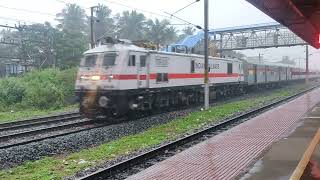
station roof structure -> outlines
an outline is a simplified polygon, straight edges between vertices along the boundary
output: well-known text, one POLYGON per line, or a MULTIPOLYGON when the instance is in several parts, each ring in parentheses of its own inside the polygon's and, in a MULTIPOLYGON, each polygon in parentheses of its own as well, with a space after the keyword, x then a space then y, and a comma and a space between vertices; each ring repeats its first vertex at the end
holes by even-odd
POLYGON ((320 48, 320 0, 246 0, 250 3, 275 20, 288 28, 300 37, 305 41, 311 45, 316 48, 320 48))

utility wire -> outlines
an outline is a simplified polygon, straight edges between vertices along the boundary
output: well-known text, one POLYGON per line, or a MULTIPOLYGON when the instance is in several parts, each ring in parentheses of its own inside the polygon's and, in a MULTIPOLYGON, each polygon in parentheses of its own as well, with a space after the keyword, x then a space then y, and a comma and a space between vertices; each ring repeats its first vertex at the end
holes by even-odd
POLYGON ((201 26, 197 25, 185 20, 174 15, 167 12, 164 12, 169 15, 170 15, 170 16, 175 18, 186 23, 195 27, 198 29, 203 29, 201 26))
MULTIPOLYGON (((54 0, 56 1, 63 4, 68 5, 68 4, 72 4, 74 3, 67 2, 63 0, 54 0)), ((78 3, 77 5, 84 9, 90 9, 90 7, 87 7, 87 8, 79 5, 78 3)))
MULTIPOLYGON (((196 25, 183 19, 176 16, 170 13, 166 12, 163 13, 167 14, 171 16, 168 16, 157 13, 151 11, 138 8, 131 6, 130 6, 120 3, 109 0, 103 0, 112 4, 114 4, 125 7, 132 9, 133 9, 144 12, 155 15, 170 19, 175 18, 175 19, 185 23, 189 25, 195 26, 198 29, 202 29, 202 27, 198 25, 196 25)), ((199 1, 201 0, 195 0, 197 1, 193 2, 194 3, 199 1)))
POLYGON ((13 21, 18 22, 27 22, 33 24, 43 24, 39 22, 37 22, 26 20, 19 19, 8 17, 1 17, 0 15, 0 19, 13 21))
POLYGON ((0 4, 0 8, 2 8, 18 11, 22 11, 24 12, 37 14, 49 16, 55 16, 55 14, 48 13, 37 11, 36 11, 25 9, 14 8, 1 5, 0 4))
POLYGON ((180 11, 181 11, 186 8, 194 4, 195 3, 199 2, 201 0, 194 0, 196 1, 192 2, 189 4, 180 9, 179 9, 171 14, 175 14, 179 12, 180 11))
POLYGON ((142 9, 131 6, 130 6, 120 3, 113 1, 107 0, 103 0, 112 4, 114 4, 125 7, 132 9, 133 9, 147 13, 163 17, 167 18, 171 18, 168 16, 164 15, 154 12, 147 10, 142 9))
MULTIPOLYGON (((0 4, 0 8, 10 9, 11 10, 24 12, 37 14, 42 15, 51 16, 56 18, 58 17, 54 14, 48 13, 37 11, 30 10, 24 9, 14 8, 1 5, 0 4)), ((35 22, 24 20, 9 18, 1 18, 0 16, 0 19, 5 19, 17 21, 31 22, 32 24, 36 24, 40 22, 35 22)), ((59 22, 59 19, 55 19, 58 20, 59 22)), ((68 20, 71 21, 73 20, 68 20)), ((40 24, 42 24, 41 22, 40 24)))
POLYGON ((168 25, 175 26, 185 26, 190 24, 184 23, 172 23, 174 24, 170 24, 168 25))
MULTIPOLYGON (((185 20, 174 15, 173 14, 197 2, 201 0, 197 0, 191 3, 175 12, 171 14, 167 12, 163 12, 169 15, 171 16, 167 16, 157 13, 151 11, 133 7, 134 6, 129 6, 124 4, 109 0, 103 0, 105 1, 114 4, 126 7, 132 9, 133 9, 147 13, 159 16, 166 18, 170 18, 171 19, 173 17, 178 20, 187 24, 194 26, 199 29, 202 29, 202 27, 194 24, 185 20)), ((6 6, 0 5, 0 8, 11 9, 11 10, 20 11, 37 14, 55 17, 57 16, 54 14, 37 11, 25 9, 15 8, 10 7, 6 6)), ((11 20, 16 21, 29 22, 33 24, 35 24, 40 23, 26 20, 17 19, 6 17, 0 17, 0 19, 11 20)), ((68 4, 68 3, 62 0, 56 0, 56 1, 61 3, 68 4)), ((181 25, 183 24, 178 24, 181 25)))
POLYGON ((62 0, 54 0, 60 3, 67 4, 68 4, 66 1, 62 0))

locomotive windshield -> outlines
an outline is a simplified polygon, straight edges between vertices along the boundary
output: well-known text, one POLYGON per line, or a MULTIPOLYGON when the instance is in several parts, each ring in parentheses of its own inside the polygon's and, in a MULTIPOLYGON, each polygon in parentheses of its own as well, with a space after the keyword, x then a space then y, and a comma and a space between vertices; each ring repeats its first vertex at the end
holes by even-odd
POLYGON ((116 53, 108 53, 106 54, 105 54, 103 59, 102 66, 111 66, 115 65, 116 55, 117 57, 116 53))
POLYGON ((96 63, 97 57, 97 55, 86 55, 84 59, 84 61, 82 65, 85 67, 94 67, 96 63))

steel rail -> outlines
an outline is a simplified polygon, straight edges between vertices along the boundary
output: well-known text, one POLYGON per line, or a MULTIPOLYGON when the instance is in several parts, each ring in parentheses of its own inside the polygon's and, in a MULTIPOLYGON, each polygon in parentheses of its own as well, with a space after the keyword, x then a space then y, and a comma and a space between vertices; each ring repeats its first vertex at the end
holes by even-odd
POLYGON ((246 118, 249 118, 275 106, 276 106, 293 99, 310 91, 320 86, 320 85, 316 85, 316 86, 277 101, 266 105, 262 107, 255 109, 224 121, 216 125, 212 126, 200 131, 173 141, 151 150, 118 163, 108 167, 99 170, 95 172, 78 179, 84 180, 99 179, 105 179, 120 172, 130 168, 138 164, 142 164, 149 159, 156 157, 157 155, 165 153, 165 151, 171 150, 195 140, 200 138, 207 134, 209 134, 215 131, 220 130, 229 126, 246 118))
MULTIPOLYGON (((80 132, 103 127, 114 124, 112 120, 107 122, 102 122, 98 120, 93 120, 87 119, 89 120, 85 121, 56 126, 53 127, 40 129, 36 130, 32 130, 27 132, 11 134, 3 136, 0 136, 0 142, 2 142, 10 140, 16 138, 29 136, 37 134, 38 135, 44 132, 46 133, 48 132, 52 132, 60 130, 63 130, 71 128, 85 126, 83 129, 73 130, 66 132, 65 132, 54 134, 47 136, 43 136, 38 138, 21 141, 13 143, 9 143, 1 145, 0 143, 0 149, 4 149, 16 146, 23 145, 48 139, 64 136, 71 134, 74 134, 80 132)), ((118 119, 117 118, 117 122, 121 122, 124 120, 118 119)))
POLYGON ((59 119, 63 120, 64 119, 67 117, 80 117, 80 114, 77 112, 73 112, 71 113, 61 114, 57 115, 47 116, 36 118, 29 119, 17 121, 2 123, 0 123, 0 131, 8 130, 12 128, 12 129, 25 127, 29 127, 35 125, 40 125, 48 123, 57 121, 59 119))

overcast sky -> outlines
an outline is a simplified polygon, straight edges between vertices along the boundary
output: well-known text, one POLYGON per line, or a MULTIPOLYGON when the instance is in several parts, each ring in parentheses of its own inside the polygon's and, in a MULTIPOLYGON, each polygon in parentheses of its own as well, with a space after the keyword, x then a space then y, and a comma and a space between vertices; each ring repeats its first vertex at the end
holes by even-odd
MULTIPOLYGON (((0 0, 0 24, 5 24, 12 25, 16 24, 18 20, 26 22, 27 25, 35 22, 42 23, 46 21, 52 22, 52 24, 56 24, 54 15, 62 10, 66 3, 77 3, 89 13, 89 7, 96 5, 99 3, 106 5, 112 10, 112 14, 120 13, 125 10, 131 10, 135 9, 139 12, 144 13, 147 18, 158 18, 160 19, 169 18, 173 24, 181 24, 182 22, 169 17, 165 12, 172 13, 195 0, 0 0), (25 9, 29 11, 23 11, 20 9, 25 9)), ((273 22, 275 21, 244 0, 209 0, 209 28, 219 28, 264 23, 273 22)), ((276 48, 256 50, 247 50, 242 52, 249 56, 256 56, 260 53, 263 54, 264 58, 273 61, 281 60, 281 57, 287 55, 291 57, 291 59, 305 59, 305 47, 297 46, 298 47, 282 48, 276 48)), ((203 26, 203 1, 201 1, 175 14, 179 17, 197 25, 203 26)), ((310 54, 311 52, 310 61, 311 67, 316 67, 320 70, 320 62, 318 63, 320 56, 320 51, 310 48, 310 54)), ((177 28, 183 28, 183 26, 177 26, 177 28)))

